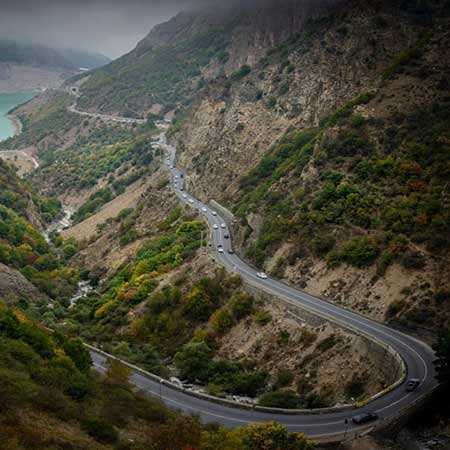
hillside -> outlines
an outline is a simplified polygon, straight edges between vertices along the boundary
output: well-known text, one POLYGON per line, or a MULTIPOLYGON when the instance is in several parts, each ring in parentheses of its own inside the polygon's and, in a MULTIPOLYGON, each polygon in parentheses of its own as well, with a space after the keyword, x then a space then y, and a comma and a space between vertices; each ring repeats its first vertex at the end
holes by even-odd
MULTIPOLYGON (((159 145, 165 142, 157 123, 177 149, 177 166, 184 170, 186 190, 207 203, 213 199, 231 211, 230 227, 234 251, 251 265, 295 287, 431 342, 441 330, 450 327, 449 177, 450 144, 449 47, 450 18, 447 1, 379 1, 370 3, 354 0, 318 3, 289 0, 281 4, 268 0, 251 9, 248 4, 186 12, 153 29, 132 52, 102 68, 70 79, 64 91, 48 91, 14 111, 23 123, 23 133, 0 144, 1 149, 25 150, 39 160, 40 166, 20 182, 5 165, 3 188, 12 191, 3 202, 3 237, 0 263, 29 283, 22 290, 32 296, 36 286, 45 297, 55 299, 55 309, 41 307, 30 312, 45 325, 73 338, 78 337, 166 378, 177 377, 193 390, 268 406, 296 408, 322 407, 360 401, 385 388, 399 376, 397 364, 385 352, 363 337, 260 292, 235 275, 221 269, 214 246, 205 246, 206 224, 196 209, 181 205, 172 189, 159 145), (71 225, 45 243, 37 229, 62 213, 55 197, 73 214, 71 225), (147 119, 146 123, 119 123, 104 117, 79 115, 69 109, 76 98, 67 93, 69 86, 80 87, 77 109, 147 119), (93 288, 69 307, 67 301, 79 279, 93 288), (171 124, 156 122, 170 111, 171 124)), ((20 290, 12 293, 10 304, 21 306, 20 290)))
POLYGON ((51 333, 34 323, 21 311, 9 309, 0 303, 0 397, 2 404, 2 414, 0 420, 0 439, 3 449, 14 450, 33 448, 37 450, 50 448, 57 449, 102 450, 122 448, 150 448, 159 450, 238 448, 248 450, 264 450, 259 441, 263 435, 266 441, 290 450, 307 450, 313 448, 300 434, 288 434, 283 427, 272 424, 255 425, 233 431, 222 429, 207 429, 196 419, 170 411, 157 400, 151 399, 133 391, 129 382, 130 370, 116 361, 107 366, 105 375, 99 375, 90 370, 92 363, 89 353, 78 339, 70 339, 59 333, 51 333), (216 446, 215 442, 220 442, 221 447, 216 446))
POLYGON ((268 46, 300 30, 307 18, 320 13, 325 6, 315 7, 311 2, 299 8, 298 1, 284 1, 282 7, 275 7, 269 2, 259 2, 255 5, 251 2, 239 2, 181 13, 166 23, 157 26, 131 52, 108 65, 92 73, 82 85, 79 105, 85 109, 100 110, 104 112, 118 112, 123 115, 144 116, 149 112, 159 113, 166 112, 179 106, 190 102, 207 81, 218 79, 230 74, 245 64, 252 64, 263 57, 268 46))
POLYGON ((351 1, 351 7, 309 23, 305 31, 269 50, 267 56, 244 75, 209 84, 188 110, 175 121, 172 130, 180 152, 180 163, 187 169, 189 186, 203 199, 214 198, 236 213, 235 232, 243 255, 268 271, 314 293, 319 294, 381 320, 394 319, 402 324, 432 331, 448 323, 448 308, 439 299, 448 297, 448 202, 446 189, 448 152, 448 86, 449 60, 444 56, 449 37, 447 31, 448 19, 437 6, 429 10, 429 19, 423 24, 412 11, 380 3, 375 10, 351 1), (400 20, 402 33, 396 28, 400 20))

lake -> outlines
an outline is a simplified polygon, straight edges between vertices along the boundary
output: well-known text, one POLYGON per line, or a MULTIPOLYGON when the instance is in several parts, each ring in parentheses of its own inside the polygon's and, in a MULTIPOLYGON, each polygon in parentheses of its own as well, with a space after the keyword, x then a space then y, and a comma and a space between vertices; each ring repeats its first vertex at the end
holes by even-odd
POLYGON ((29 100, 39 93, 36 91, 27 91, 29 92, 0 93, 0 141, 8 138, 14 135, 15 131, 14 125, 11 120, 7 117, 7 114, 12 108, 29 100))

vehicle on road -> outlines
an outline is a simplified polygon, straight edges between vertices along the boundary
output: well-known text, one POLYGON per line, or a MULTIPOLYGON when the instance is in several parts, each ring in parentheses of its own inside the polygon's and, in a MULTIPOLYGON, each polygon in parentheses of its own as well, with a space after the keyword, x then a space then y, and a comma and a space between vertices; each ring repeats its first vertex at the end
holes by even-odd
POLYGON ((224 249, 222 247, 218 247, 218 252, 222 254, 224 253, 224 249))
POLYGON ((182 197, 185 199, 187 198, 187 195, 185 194, 184 193, 182 197))
POLYGON ((213 210, 211 214, 214 216, 217 216, 217 213, 214 211, 213 210))
POLYGON ((194 200, 193 199, 189 199, 189 201, 192 205, 194 202, 194 200))
POLYGON ((222 223, 221 226, 222 229, 226 229, 226 224, 224 223, 222 223))
POLYGON ((231 249, 228 249, 228 253, 230 254, 234 254, 234 253, 233 249, 229 248, 231 249))
POLYGON ((420 380, 416 378, 410 378, 407 382, 405 388, 405 389, 407 392, 411 392, 416 390, 420 384, 420 380))
POLYGON ((368 413, 363 413, 352 417, 352 420, 354 424, 363 424, 377 420, 378 420, 378 416, 376 413, 370 412, 366 412, 368 413))
POLYGON ((263 279, 267 279, 268 277, 266 276, 268 275, 263 272, 258 272, 257 275, 257 277, 263 279))
POLYGON ((206 207, 202 207, 202 211, 206 213, 207 212, 207 208, 206 207))
POLYGON ((183 191, 184 189, 182 185, 180 188, 180 191, 183 191))
POLYGON ((230 237, 229 234, 224 234, 224 238, 227 239, 231 238, 230 237))
POLYGON ((217 224, 214 224, 213 227, 214 229, 218 229, 219 228, 217 224))

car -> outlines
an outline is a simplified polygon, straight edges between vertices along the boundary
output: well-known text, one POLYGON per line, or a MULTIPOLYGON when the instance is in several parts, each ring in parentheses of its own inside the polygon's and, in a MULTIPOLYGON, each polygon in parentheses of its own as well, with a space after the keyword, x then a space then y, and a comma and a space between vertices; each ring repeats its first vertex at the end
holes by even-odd
POLYGON ((229 250, 228 248, 228 253, 230 254, 234 254, 234 250, 230 248, 229 250))
POLYGON ((258 272, 257 275, 257 277, 262 279, 266 279, 268 278, 266 274, 263 272, 258 272))
POLYGON ((178 178, 178 176, 176 174, 175 177, 176 181, 178 178))
POLYGON ((363 413, 352 417, 352 420, 354 424, 362 424, 378 420, 378 416, 376 413, 370 412, 366 412, 368 413, 363 413))
POLYGON ((416 378, 410 378, 407 382, 405 388, 405 389, 407 392, 411 392, 417 389, 417 388, 420 384, 420 380, 416 378))
POLYGON ((213 211, 210 213, 214 216, 217 216, 217 213, 214 211, 213 211))
POLYGON ((213 227, 214 229, 218 229, 219 228, 217 224, 214 224, 213 227))
POLYGON ((230 237, 229 234, 224 234, 224 238, 227 239, 231 238, 230 237))
POLYGON ((194 202, 194 200, 193 199, 189 199, 189 201, 192 205, 194 202))
POLYGON ((185 194, 183 194, 183 198, 186 199, 187 197, 187 195, 185 194))
POLYGON ((226 224, 224 223, 222 223, 221 226, 222 229, 226 229, 226 224))
POLYGON ((180 188, 180 191, 183 191, 184 189, 184 188, 182 185, 180 188))
POLYGON ((222 247, 218 247, 218 252, 222 254, 224 253, 224 251, 222 247))
POLYGON ((207 212, 207 208, 206 207, 202 207, 202 211, 205 212, 207 212))

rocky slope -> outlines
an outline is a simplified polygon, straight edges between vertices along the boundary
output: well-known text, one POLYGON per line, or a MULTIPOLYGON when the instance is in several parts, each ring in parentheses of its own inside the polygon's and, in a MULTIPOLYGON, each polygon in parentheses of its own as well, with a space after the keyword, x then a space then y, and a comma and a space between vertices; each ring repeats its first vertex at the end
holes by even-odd
POLYGON ((191 100, 207 81, 229 75, 245 64, 252 64, 263 57, 268 47, 300 30, 308 18, 322 15, 323 9, 340 2, 326 1, 317 4, 306 1, 288 0, 274 7, 273 2, 234 2, 223 4, 217 2, 211 7, 203 5, 201 9, 184 12, 165 23, 157 26, 141 41, 133 51, 108 65, 92 73, 81 86, 80 104, 83 108, 139 116, 172 109, 191 100))
POLYGON ((242 75, 209 83, 189 109, 174 122, 173 133, 180 149, 180 164, 188 170, 190 188, 205 200, 214 198, 236 212, 238 221, 234 231, 243 254, 268 270, 318 295, 323 295, 381 320, 392 317, 406 325, 431 330, 448 323, 448 310, 439 299, 448 297, 448 227, 448 201, 445 185, 448 154, 448 83, 449 63, 445 49, 448 44, 448 17, 443 13, 441 2, 431 3, 421 12, 412 2, 405 6, 381 1, 371 7, 359 2, 348 2, 328 14, 309 21, 300 33, 267 50, 267 55, 242 75), (347 250, 365 235, 377 240, 367 261, 342 260, 338 267, 331 259, 347 250), (348 189, 350 202, 339 201, 339 194, 327 193, 327 189, 348 189), (360 172, 363 165, 370 167, 367 172, 360 172), (420 145, 423 153, 414 152, 420 145))

